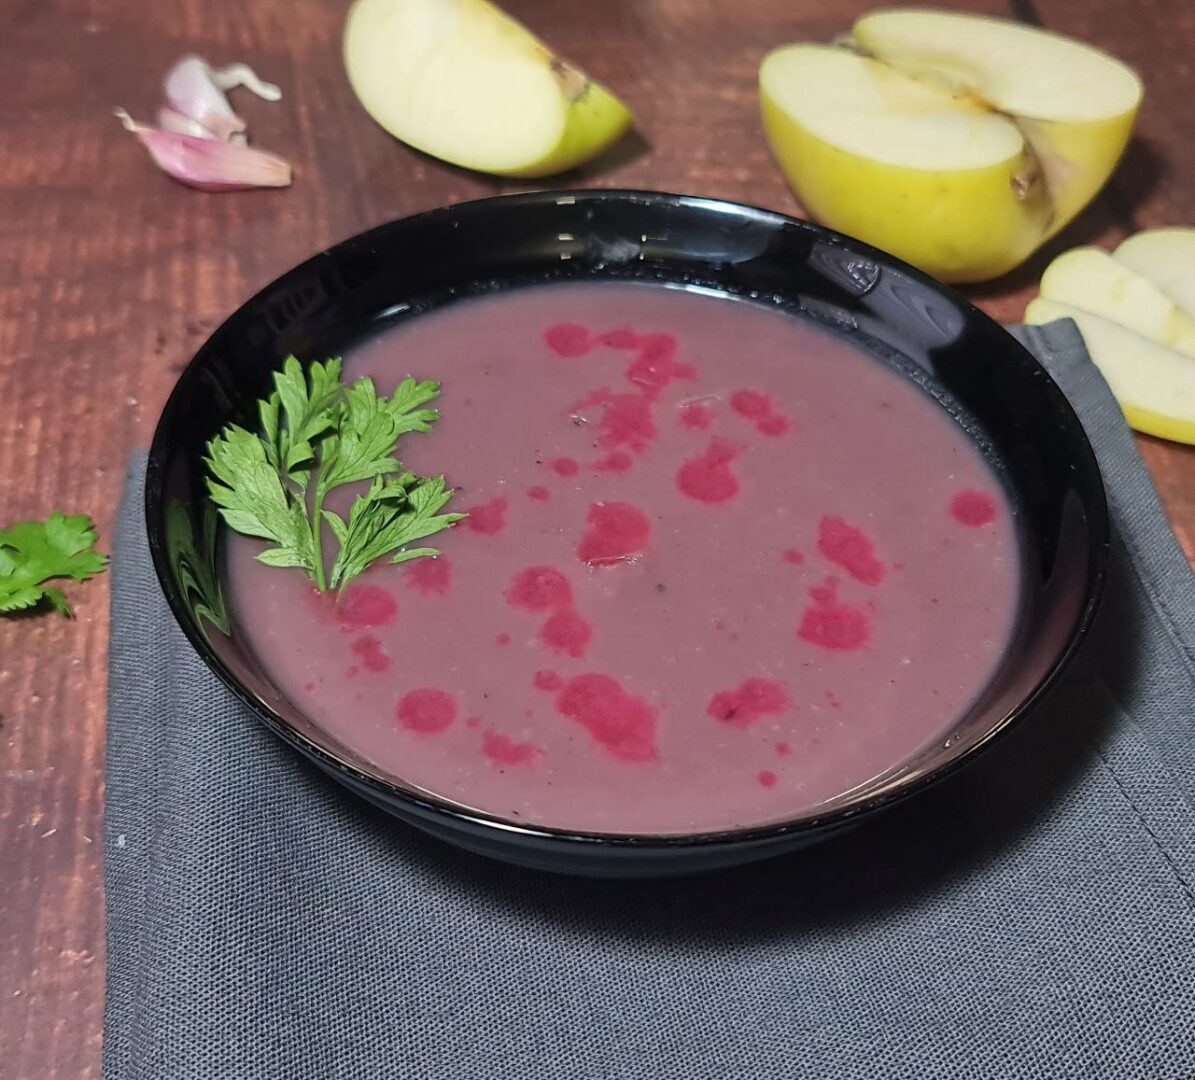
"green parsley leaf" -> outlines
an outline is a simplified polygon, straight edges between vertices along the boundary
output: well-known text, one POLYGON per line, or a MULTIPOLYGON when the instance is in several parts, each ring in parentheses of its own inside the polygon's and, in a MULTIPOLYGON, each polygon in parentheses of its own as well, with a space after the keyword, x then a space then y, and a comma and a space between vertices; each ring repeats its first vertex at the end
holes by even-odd
POLYGON ((28 609, 45 600, 64 615, 71 616, 73 612, 62 591, 44 582, 67 577, 81 582, 102 571, 107 563, 107 556, 93 550, 97 534, 91 519, 85 515, 69 516, 55 512, 45 522, 29 521, 14 524, 7 530, 0 530, 0 615, 28 609))
POLYGON ((261 561, 274 565, 304 567, 314 578, 316 563, 312 534, 303 498, 286 488, 277 467, 270 463, 265 441, 240 427, 231 426, 208 444, 209 493, 228 525, 242 534, 273 541, 278 545, 258 555, 261 561))
POLYGON ((389 555, 393 563, 439 552, 432 548, 407 548, 412 542, 451 526, 463 515, 439 513, 453 495, 442 479, 421 479, 405 471, 395 456, 401 435, 429 430, 439 415, 434 409, 421 408, 439 395, 438 383, 407 378, 390 398, 380 397, 372 380, 363 377, 347 388, 340 380, 341 360, 313 363, 306 372, 293 356, 275 376, 275 392, 259 403, 260 435, 232 424, 208 444, 209 494, 232 529, 276 544, 257 557, 268 565, 302 568, 321 590, 340 588, 374 562, 389 555), (347 521, 322 507, 326 496, 336 488, 369 482, 370 487, 353 501, 347 521), (329 576, 323 551, 325 523, 339 545, 329 576))
POLYGON ((306 376, 297 358, 290 356, 284 363, 283 370, 275 374, 275 392, 259 406, 267 440, 267 451, 270 461, 303 488, 315 456, 314 443, 334 428, 343 388, 340 382, 341 362, 337 357, 324 363, 314 362, 306 376), (279 425, 279 406, 285 419, 285 425, 279 425))
POLYGON ((388 410, 386 401, 378 397, 372 380, 363 377, 345 393, 342 425, 339 430, 332 432, 321 447, 321 465, 317 493, 324 494, 336 487, 399 471, 399 463, 394 457, 398 436, 398 423, 388 410))
POLYGON ((336 588, 356 576, 375 561, 393 553, 391 563, 399 563, 419 556, 440 554, 435 548, 408 549, 408 543, 436 533, 462 519, 462 514, 438 514, 454 494, 446 486, 443 478, 418 479, 408 473, 398 479, 375 479, 368 492, 354 501, 347 524, 335 514, 325 510, 324 514, 341 544, 331 575, 331 586, 336 588))

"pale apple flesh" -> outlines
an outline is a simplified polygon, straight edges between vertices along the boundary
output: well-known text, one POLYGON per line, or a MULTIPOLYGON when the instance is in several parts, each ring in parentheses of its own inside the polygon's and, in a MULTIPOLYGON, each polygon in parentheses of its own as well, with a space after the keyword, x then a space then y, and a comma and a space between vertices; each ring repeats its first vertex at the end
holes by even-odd
POLYGON ((625 133, 633 118, 612 94, 561 59, 527 29, 486 0, 357 0, 348 14, 344 44, 346 68, 351 85, 368 112, 388 132, 420 150, 459 166, 501 175, 533 177, 564 171, 593 157, 625 133))
POLYGON ((1195 227, 1165 227, 1142 231, 1126 239, 1114 252, 1115 259, 1149 280, 1165 295, 1193 318, 1195 318, 1195 227))
POLYGON ((1048 239, 1072 220, 1098 192, 1116 166, 1128 142, 1143 92, 1139 77, 1128 66, 1096 48, 1044 30, 1000 19, 955 13, 908 10, 875 12, 856 21, 852 36, 868 53, 916 78, 944 84, 1015 120, 1041 168, 1041 178, 1048 190, 1053 211, 1044 239, 1048 239))
POLYGON ((1072 305, 1109 319, 1195 359, 1195 318, 1184 311, 1152 282, 1107 252, 1097 247, 1081 247, 1062 253, 1048 266, 1041 280, 1040 293, 1043 298, 1072 305))
POLYGON ((890 251, 946 281, 984 281, 1012 269, 1075 216, 1103 185, 1124 151, 1141 98, 1141 84, 1131 70, 1105 54, 1077 42, 1001 20, 940 12, 894 11, 865 16, 854 26, 852 48, 794 44, 771 53, 761 66, 760 85, 765 128, 777 158, 806 209, 819 221, 890 251))
POLYGON ((1120 162, 1131 136, 1138 109, 1134 108, 1107 120, 1078 123, 1017 117, 1017 122, 1037 161, 1052 207, 1052 213, 1041 242, 1050 239, 1077 217, 1099 193, 1120 162))
POLYGON ((1115 396, 1129 424, 1137 431, 1184 443, 1195 443, 1195 360, 1171 349, 1120 324, 1072 305, 1039 297, 1029 304, 1025 314, 1026 324, 1042 324, 1065 318, 1072 318, 1082 334, 1089 353, 1115 396))
POLYGON ((1038 246, 1051 211, 1043 190, 1030 184, 1034 165, 1015 126, 1004 117, 957 99, 944 89, 915 82, 881 63, 832 46, 794 45, 773 52, 762 64, 760 77, 763 123, 773 149, 804 208, 817 220, 869 242, 947 281, 983 281, 1014 268, 1038 246))

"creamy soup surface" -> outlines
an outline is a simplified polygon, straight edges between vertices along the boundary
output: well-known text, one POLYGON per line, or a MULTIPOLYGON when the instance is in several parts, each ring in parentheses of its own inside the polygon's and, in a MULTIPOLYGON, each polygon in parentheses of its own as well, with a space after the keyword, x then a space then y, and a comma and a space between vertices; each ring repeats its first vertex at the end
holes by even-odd
POLYGON ((752 304, 651 285, 592 283, 526 288, 457 303, 385 331, 346 358, 346 378, 370 375, 386 394, 406 375, 441 381, 440 420, 431 433, 405 435, 399 454, 416 474, 445 474, 469 519, 432 539, 442 556, 371 568, 335 601, 317 595, 301 572, 267 567, 253 559, 262 544, 232 536, 227 567, 237 621, 281 688, 319 725, 386 773, 454 802, 519 822, 598 832, 679 833, 759 825, 800 814, 895 768, 947 732, 987 683, 1008 643, 1017 610, 1018 557, 1014 515, 993 472, 951 417, 916 386, 848 343, 796 317, 752 304))

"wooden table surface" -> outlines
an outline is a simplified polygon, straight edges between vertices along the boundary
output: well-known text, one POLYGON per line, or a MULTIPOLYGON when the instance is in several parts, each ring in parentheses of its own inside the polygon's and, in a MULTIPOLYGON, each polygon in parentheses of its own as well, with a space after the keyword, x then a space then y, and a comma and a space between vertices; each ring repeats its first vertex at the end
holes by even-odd
MULTIPOLYGON (((277 274, 326 245, 392 218, 441 204, 526 186, 467 174, 407 150, 374 126, 348 91, 338 45, 347 0, 10 0, 0 8, 0 523, 66 510, 90 513, 110 536, 127 454, 149 441, 160 407, 183 365, 216 323, 277 274), (220 63, 247 60, 286 90, 281 105, 242 102, 256 141, 292 159, 296 183, 286 191, 213 195, 186 190, 160 174, 111 116, 115 104, 151 118, 161 76, 173 59, 192 50, 220 63)), ((69 589, 79 617, 0 620, 0 1076, 6 1080, 99 1077, 104 976, 102 826, 108 585, 106 578, 69 589)), ((799 212, 761 137, 755 89, 757 65, 767 49, 789 40, 827 40, 870 5, 858 0, 513 0, 507 7, 626 99, 639 119, 638 135, 564 184, 680 190, 799 212)), ((1165 224, 1195 224, 1195 60, 1195 6, 1187 0, 971 0, 946 6, 1013 15, 1102 45, 1141 71, 1148 89, 1136 140, 1108 191, 1049 250, 1084 242, 1113 243, 1130 230, 1165 224)), ((1195 553, 1195 452, 1144 439, 1142 448, 1188 556, 1195 553)), ((1050 251, 1004 281, 972 290, 976 301, 1000 320, 1017 320, 1050 251)))

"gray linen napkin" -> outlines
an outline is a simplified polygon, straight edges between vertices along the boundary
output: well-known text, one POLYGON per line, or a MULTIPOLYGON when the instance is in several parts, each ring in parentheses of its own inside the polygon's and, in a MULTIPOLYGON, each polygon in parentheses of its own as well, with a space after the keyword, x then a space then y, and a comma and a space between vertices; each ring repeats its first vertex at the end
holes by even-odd
POLYGON ((157 593, 142 532, 140 457, 131 466, 117 543, 113 585, 106 844, 109 983, 104 1056, 105 1080, 332 1080, 794 1080, 1012 1078, 1195 1078, 1195 587, 1119 412, 1070 323, 1022 331, 1077 406, 1102 459, 1119 536, 1110 593, 1091 647, 1040 713, 956 780, 821 848, 718 877, 659 883, 608 883, 541 876, 454 852, 359 804, 275 741, 194 658, 157 593))

